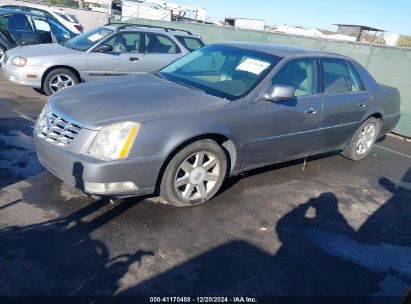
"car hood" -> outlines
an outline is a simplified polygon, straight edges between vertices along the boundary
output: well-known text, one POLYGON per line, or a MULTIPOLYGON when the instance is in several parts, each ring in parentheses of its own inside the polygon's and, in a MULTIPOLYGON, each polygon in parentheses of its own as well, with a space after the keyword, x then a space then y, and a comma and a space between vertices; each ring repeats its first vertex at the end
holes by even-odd
POLYGON ((53 95, 49 101, 53 112, 74 120, 91 129, 97 129, 107 124, 124 121, 133 121, 142 122, 190 112, 196 112, 213 109, 227 105, 229 101, 168 81, 152 74, 143 73, 112 78, 105 80, 82 84, 60 91, 53 95))
POLYGON ((84 52, 79 51, 68 48, 65 47, 56 43, 50 43, 48 44, 44 44, 32 45, 21 47, 17 47, 12 49, 7 52, 7 55, 11 58, 16 56, 20 56, 24 57, 28 59, 27 65, 30 65, 32 59, 36 59, 37 57, 41 57, 50 58, 50 56, 62 55, 66 59, 70 59, 70 55, 77 55, 84 52))

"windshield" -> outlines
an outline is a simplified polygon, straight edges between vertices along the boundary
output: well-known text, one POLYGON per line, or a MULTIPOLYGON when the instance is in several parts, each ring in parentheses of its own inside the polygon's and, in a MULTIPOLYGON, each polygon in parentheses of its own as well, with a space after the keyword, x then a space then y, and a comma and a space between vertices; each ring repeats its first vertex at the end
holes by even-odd
POLYGON ((73 38, 67 41, 65 44, 66 47, 81 51, 86 51, 112 33, 113 33, 113 31, 106 28, 100 27, 93 30, 80 35, 73 38))
POLYGON ((218 45, 213 45, 205 47, 190 54, 171 64, 160 71, 160 75, 168 80, 201 90, 208 94, 232 100, 238 99, 248 94, 268 73, 282 58, 264 53, 233 47, 218 45))

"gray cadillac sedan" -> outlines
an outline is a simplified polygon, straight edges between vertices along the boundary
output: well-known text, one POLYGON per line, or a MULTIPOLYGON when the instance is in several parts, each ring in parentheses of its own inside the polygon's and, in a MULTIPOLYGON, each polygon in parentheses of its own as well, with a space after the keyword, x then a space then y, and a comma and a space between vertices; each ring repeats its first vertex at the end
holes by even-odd
POLYGON ((225 178, 255 168, 334 150, 341 150, 344 156, 357 162, 369 154, 376 140, 394 128, 400 117, 400 96, 397 89, 377 83, 358 62, 341 55, 283 46, 256 44, 228 43, 207 46, 184 57, 153 74, 144 73, 80 85, 58 92, 49 99, 36 123, 34 136, 40 162, 58 177, 92 195, 112 197, 123 197, 159 193, 167 203, 177 206, 189 206, 202 203, 212 198, 220 188, 225 178))

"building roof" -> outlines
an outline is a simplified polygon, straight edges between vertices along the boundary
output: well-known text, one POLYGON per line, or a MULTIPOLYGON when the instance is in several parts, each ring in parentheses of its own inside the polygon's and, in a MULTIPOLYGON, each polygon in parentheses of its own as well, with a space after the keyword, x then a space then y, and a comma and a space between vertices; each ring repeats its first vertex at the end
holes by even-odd
POLYGON ((363 25, 344 24, 335 24, 333 25, 348 27, 359 28, 360 30, 373 31, 381 32, 385 32, 384 30, 371 27, 363 25))

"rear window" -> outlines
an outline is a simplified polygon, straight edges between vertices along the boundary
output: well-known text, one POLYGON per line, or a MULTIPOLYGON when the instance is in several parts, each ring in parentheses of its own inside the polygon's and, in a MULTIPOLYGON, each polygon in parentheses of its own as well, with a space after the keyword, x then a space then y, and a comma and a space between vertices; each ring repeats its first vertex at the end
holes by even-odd
POLYGON ((163 35, 151 33, 146 33, 145 36, 145 52, 148 53, 153 53, 174 54, 179 53, 180 51, 177 46, 172 40, 167 37, 163 35))
POLYGON ((197 38, 181 36, 176 36, 177 40, 188 50, 191 52, 192 52, 204 46, 205 45, 201 39, 197 38))
POLYGON ((363 82, 357 71, 351 62, 348 61, 347 63, 351 79, 352 85, 352 90, 353 92, 364 91, 365 89, 365 87, 363 82))

